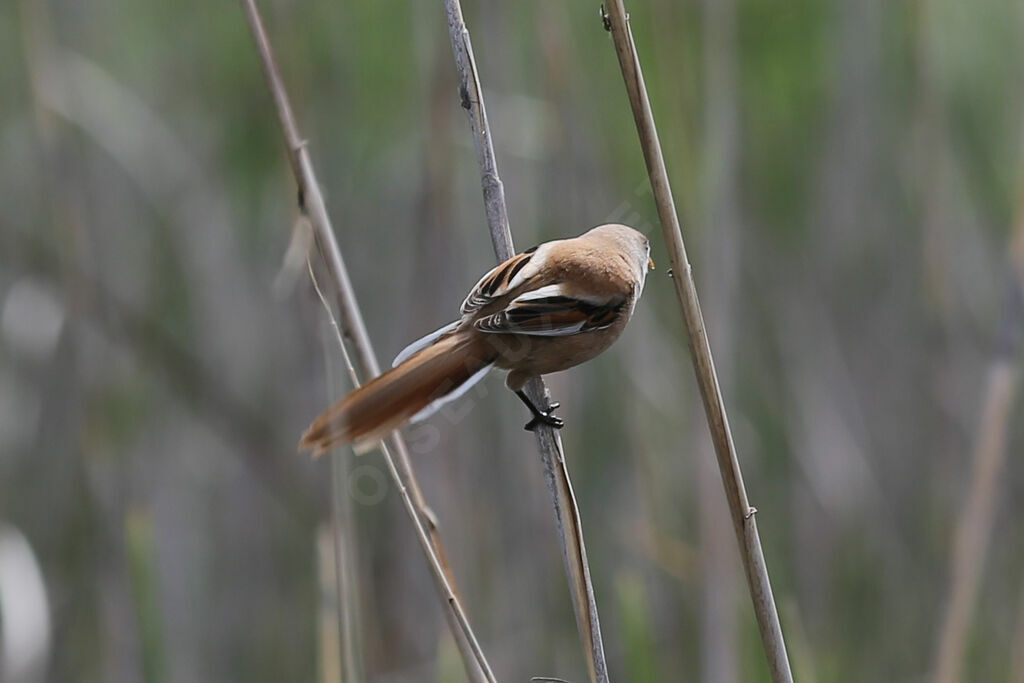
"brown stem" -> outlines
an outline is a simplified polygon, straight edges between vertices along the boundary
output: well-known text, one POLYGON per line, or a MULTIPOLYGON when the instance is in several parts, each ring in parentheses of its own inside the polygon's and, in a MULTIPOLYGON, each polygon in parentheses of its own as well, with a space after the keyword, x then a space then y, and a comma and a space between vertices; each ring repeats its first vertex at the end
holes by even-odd
POLYGON ((1018 191, 1015 221, 1008 249, 1009 275, 1004 296, 1002 325, 998 332, 984 392, 980 420, 972 457, 971 483, 957 526, 950 559, 950 583, 949 596, 935 652, 932 683, 952 683, 959 681, 966 641, 992 531, 995 504, 998 498, 999 475, 1005 463, 1007 438, 1011 412, 1019 387, 1019 356, 1024 334, 1024 149, 1021 155, 1021 185, 1018 191))
MULTIPOLYGON (((289 151, 289 159, 298 189, 300 208, 312 225, 317 245, 330 275, 340 319, 340 331, 353 349, 356 362, 363 378, 380 375, 380 368, 366 329, 329 217, 304 140, 300 136, 284 86, 258 11, 253 0, 242 1, 273 99, 289 151)), ((493 676, 459 600, 453 576, 447 562, 436 523, 423 495, 410 463, 404 439, 396 432, 388 438, 382 452, 420 538, 442 601, 446 606, 445 613, 471 681, 494 681, 493 676)))
POLYGON ((686 252, 651 107, 626 12, 622 0, 609 0, 606 26, 611 32, 633 113, 674 275, 673 280, 687 329, 692 361, 710 430, 729 507, 772 679, 776 683, 792 681, 792 674, 755 520, 755 509, 749 504, 715 368, 689 261, 686 252))

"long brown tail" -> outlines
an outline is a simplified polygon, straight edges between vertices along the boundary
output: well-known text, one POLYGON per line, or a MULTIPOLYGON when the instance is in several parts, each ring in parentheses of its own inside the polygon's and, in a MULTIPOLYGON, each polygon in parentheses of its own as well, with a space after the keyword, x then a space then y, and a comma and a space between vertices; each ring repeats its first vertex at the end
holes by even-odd
POLYGON ((334 446, 355 442, 355 452, 363 452, 372 448, 383 438, 435 401, 451 394, 494 361, 495 353, 491 346, 480 338, 479 333, 458 331, 444 337, 363 386, 329 408, 315 419, 300 440, 299 450, 313 450, 315 458, 334 446))

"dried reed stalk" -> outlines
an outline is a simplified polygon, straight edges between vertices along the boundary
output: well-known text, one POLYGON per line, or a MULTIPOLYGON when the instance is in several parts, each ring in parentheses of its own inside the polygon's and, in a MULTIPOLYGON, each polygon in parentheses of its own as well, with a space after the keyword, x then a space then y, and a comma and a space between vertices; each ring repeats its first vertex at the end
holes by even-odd
MULTIPOLYGON (((536 431, 538 447, 545 473, 545 479, 551 496, 577 623, 585 653, 590 680, 595 683, 604 683, 609 681, 597 609, 584 542, 580 517, 558 432, 547 425, 542 425, 536 431)), ((444 0, 451 42, 459 77, 459 92, 461 104, 468 116, 480 169, 487 221, 495 253, 500 263, 515 254, 509 224, 503 186, 499 176, 478 73, 468 30, 464 21, 459 0, 444 0)), ((549 394, 542 379, 530 380, 524 389, 535 405, 549 405, 549 394)))
POLYGON ((609 0, 604 25, 611 33, 632 109, 674 275, 673 279, 687 329, 692 361, 704 406, 735 531, 772 679, 775 683, 792 682, 790 665, 756 525, 755 511, 748 500, 715 369, 689 261, 686 252, 651 108, 623 0, 609 0))
MULTIPOLYGON (((339 333, 352 345, 356 361, 363 377, 379 375, 380 370, 334 233, 305 142, 300 136, 291 107, 258 10, 253 0, 242 0, 268 85, 273 97, 289 152, 288 156, 299 192, 300 209, 312 226, 316 242, 331 278, 340 319, 339 333)), ((495 680, 454 588, 454 578, 447 563, 434 517, 426 503, 409 461, 407 449, 401 436, 396 432, 387 439, 381 450, 420 540, 442 601, 446 605, 445 614, 472 683, 495 680)), ((354 364, 349 363, 354 380, 358 380, 354 364)), ((343 342, 342 349, 348 355, 343 342)))
POLYGON ((336 532, 322 524, 316 533, 315 554, 316 558, 318 591, 320 595, 318 622, 318 666, 317 683, 357 683, 362 680, 357 673, 353 675, 348 665, 343 676, 343 665, 349 661, 345 643, 345 620, 342 614, 344 596, 340 591, 343 584, 343 569, 337 566, 338 554, 335 550, 338 546, 336 532))
MULTIPOLYGON (((345 475, 350 471, 353 454, 350 449, 336 449, 330 455, 331 494, 331 522, 330 533, 322 529, 317 538, 319 565, 324 575, 333 569, 334 586, 328 588, 325 577, 321 577, 321 601, 329 602, 328 608, 335 614, 336 651, 321 654, 323 678, 332 672, 330 665, 337 659, 338 683, 360 683, 365 680, 360 647, 358 643, 358 625, 360 613, 359 595, 354 584, 356 541, 353 525, 353 502, 346 489, 345 475), (324 559, 324 551, 329 551, 329 557, 324 559)), ((334 366, 331 344, 326 331, 323 345, 328 384, 333 395, 338 393, 343 383, 334 366)), ((306 257, 306 264, 311 278, 326 310, 330 310, 317 283, 310 260, 306 257)), ((330 318, 335 333, 338 332, 333 314, 330 318)), ((321 647, 330 647, 330 643, 321 638, 321 647)), ((326 630, 322 619, 321 628, 326 630)))
POLYGON ((1014 225, 1008 251, 1009 271, 1003 303, 1003 318, 987 376, 978 431, 972 457, 971 483, 957 526, 950 559, 950 585, 948 601, 936 647, 932 682, 937 683, 954 683, 959 680, 968 632, 991 536, 995 505, 998 498, 999 475, 1005 463, 1007 439, 1011 411, 1019 388, 1020 365, 1019 360, 1024 330, 1024 150, 1021 151, 1021 177, 1014 225))

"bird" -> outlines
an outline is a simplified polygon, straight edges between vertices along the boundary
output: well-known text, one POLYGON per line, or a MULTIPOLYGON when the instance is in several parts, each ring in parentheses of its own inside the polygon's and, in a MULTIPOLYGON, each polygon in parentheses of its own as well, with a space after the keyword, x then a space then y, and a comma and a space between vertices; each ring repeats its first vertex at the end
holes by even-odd
POLYGON ((315 418, 299 442, 299 451, 313 451, 314 458, 334 447, 350 443, 358 454, 373 449, 383 438, 406 423, 424 420, 444 405, 460 397, 494 368, 508 371, 505 384, 526 406, 533 417, 524 427, 532 431, 542 424, 558 429, 565 423, 553 413, 559 404, 537 407, 522 389, 529 379, 574 367, 599 355, 618 339, 632 315, 644 287, 647 271, 654 268, 649 241, 641 232, 622 224, 604 224, 593 228, 578 237, 549 241, 516 254, 483 275, 461 304, 460 318, 410 344, 395 358, 392 368, 347 395, 315 418))

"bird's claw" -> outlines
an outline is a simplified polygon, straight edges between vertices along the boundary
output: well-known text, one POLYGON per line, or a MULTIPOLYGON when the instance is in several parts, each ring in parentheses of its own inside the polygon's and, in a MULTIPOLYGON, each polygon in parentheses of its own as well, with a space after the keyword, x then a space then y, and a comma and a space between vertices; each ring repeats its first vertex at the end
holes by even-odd
POLYGON ((528 431, 536 431, 539 425, 543 423, 555 429, 561 429, 564 425, 564 421, 560 418, 554 415, 552 412, 560 406, 557 402, 552 404, 547 410, 541 411, 532 418, 523 428, 528 431))
POLYGON ((535 431, 540 424, 544 424, 558 430, 564 426, 563 420, 553 414, 556 409, 560 407, 560 403, 552 401, 546 409, 539 409, 528 396, 521 389, 514 392, 530 411, 533 417, 524 427, 525 430, 531 431, 535 431))

